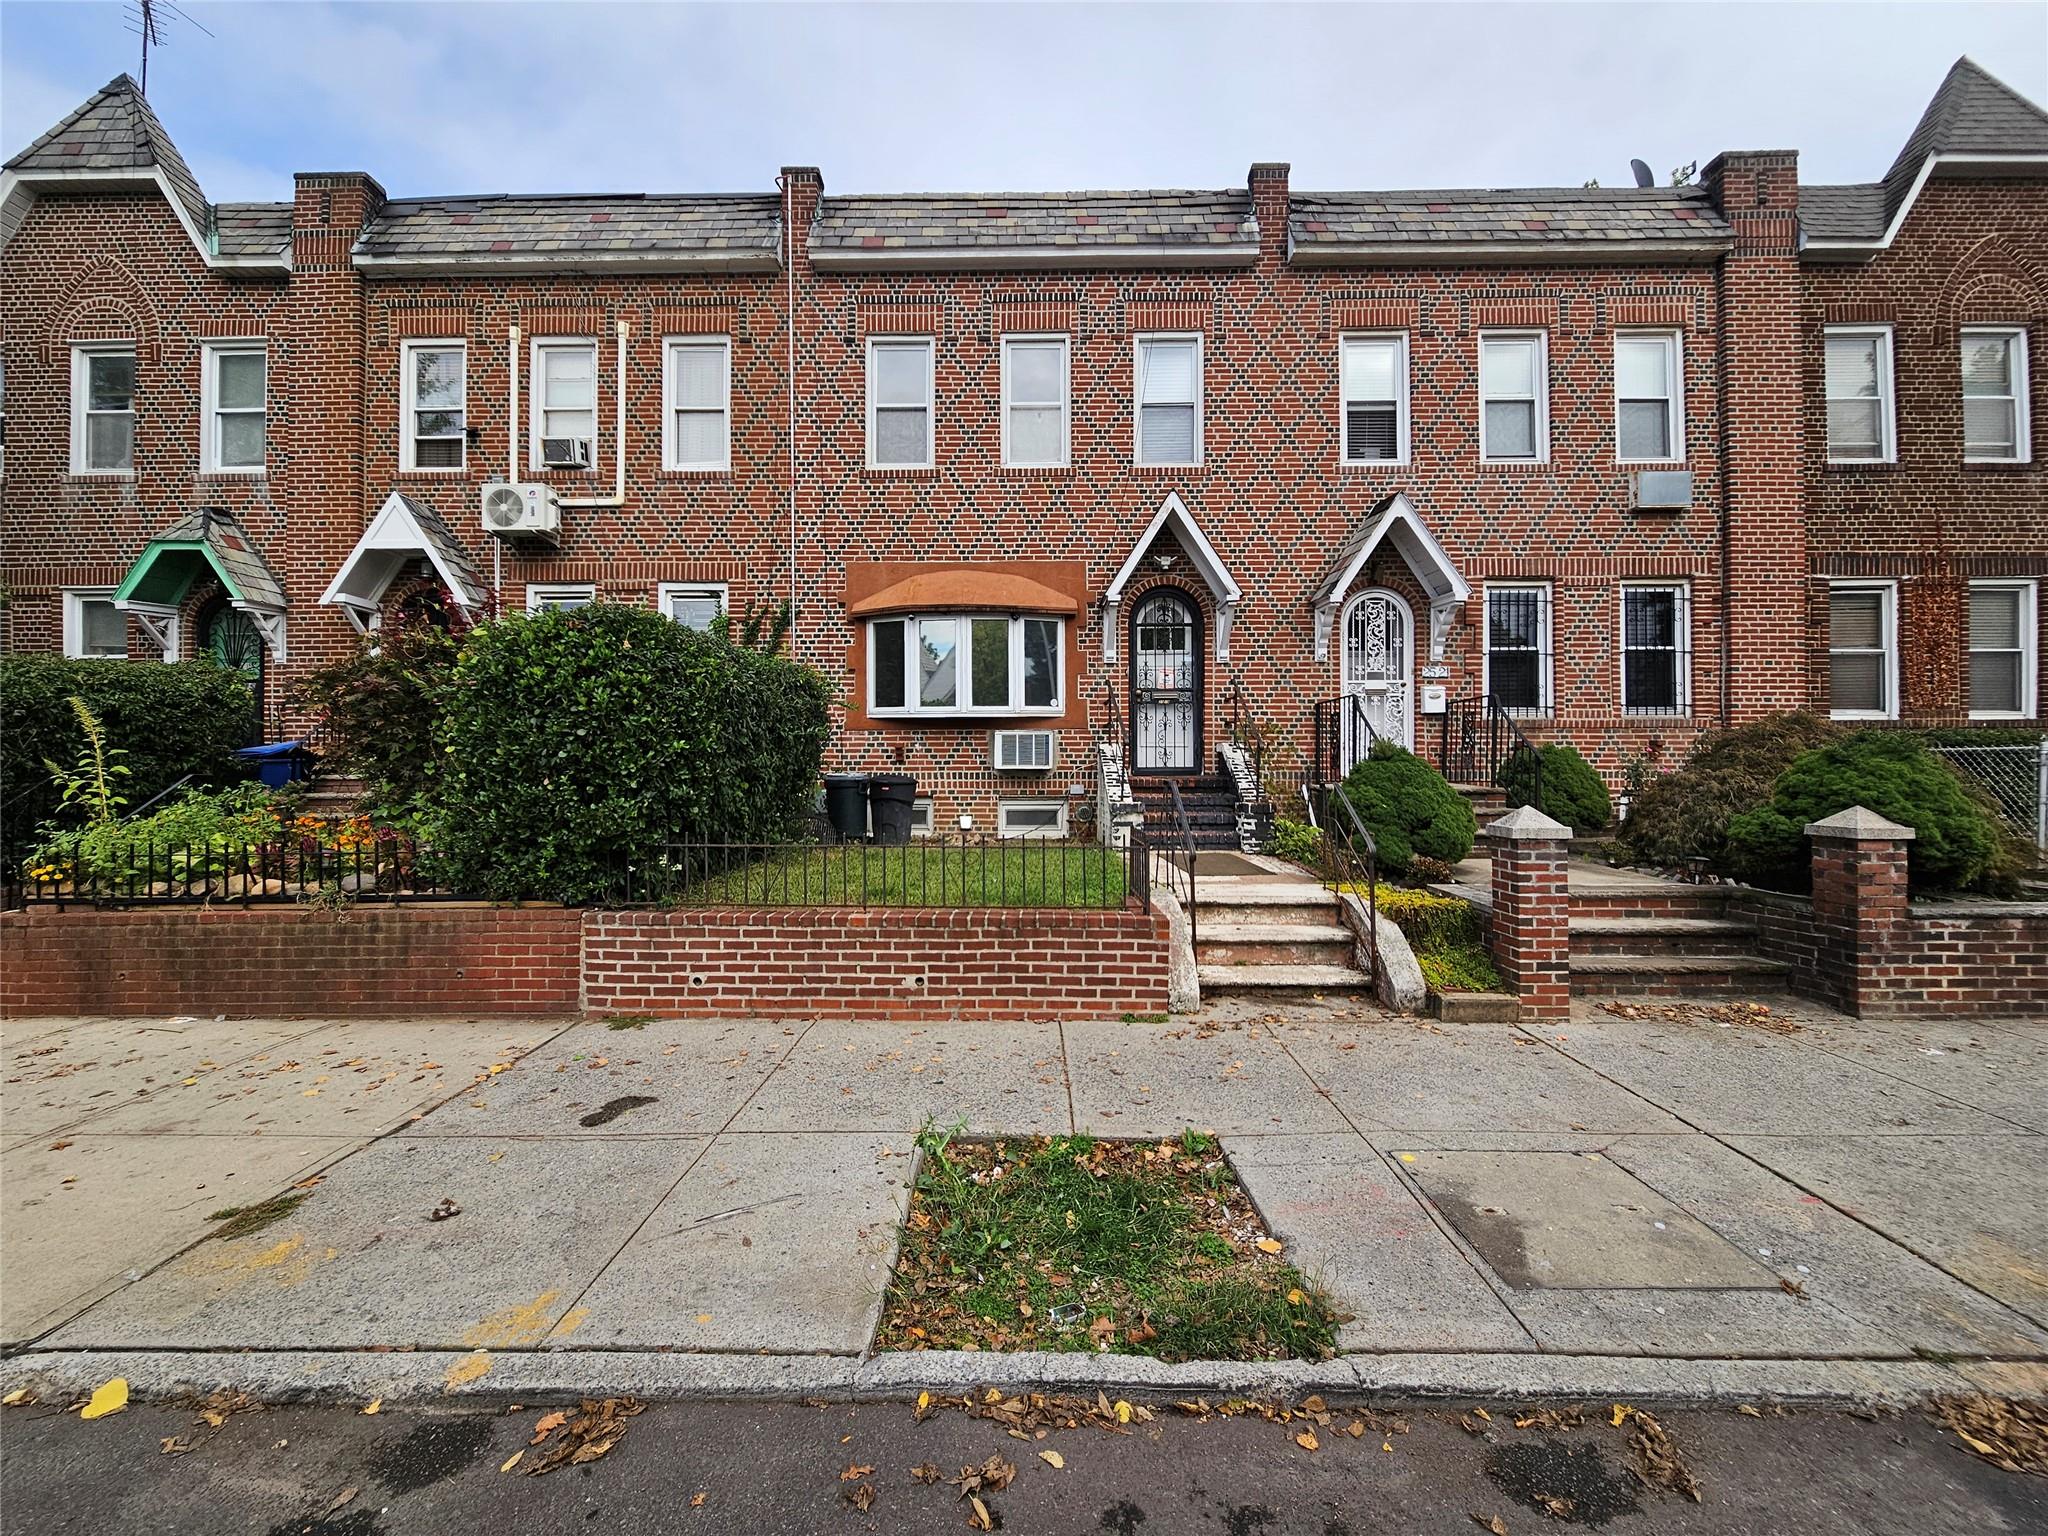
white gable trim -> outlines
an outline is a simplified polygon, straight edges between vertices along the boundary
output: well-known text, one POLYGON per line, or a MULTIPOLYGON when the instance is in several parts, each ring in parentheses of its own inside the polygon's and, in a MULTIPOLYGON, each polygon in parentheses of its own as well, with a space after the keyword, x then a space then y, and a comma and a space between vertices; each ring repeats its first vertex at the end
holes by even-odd
POLYGON ((1177 493, 1170 492, 1104 593, 1103 641, 1105 662, 1112 664, 1117 660, 1120 628, 1118 618, 1124 593, 1153 543, 1169 522, 1216 603, 1214 653, 1218 661, 1229 661, 1229 638, 1236 607, 1243 593, 1177 493))
POLYGON ((1380 544, 1389 537, 1429 597, 1431 661, 1441 662, 1451 616, 1471 595, 1471 587, 1430 531, 1405 494, 1396 493, 1370 518, 1370 531, 1350 557, 1323 585, 1314 598, 1314 659, 1327 661, 1332 620, 1345 604, 1351 588, 1380 544))
POLYGON ((2006 168, 2024 172, 2048 166, 2048 155, 1971 152, 1945 152, 1927 154, 1884 234, 1875 240, 1859 239, 1802 239, 1800 250, 1822 256, 1832 253, 1866 255, 1886 250, 1892 245, 1938 166, 1951 165, 1977 168, 1979 172, 1993 173, 2006 168))
POLYGON ((35 201, 39 186, 155 186, 200 256, 210 268, 286 271, 290 269, 290 244, 281 245, 276 255, 225 257, 219 255, 209 234, 195 225, 188 209, 173 189, 161 165, 114 169, 32 170, 0 172, 0 251, 9 244, 35 201))
POLYGON ((465 612, 478 606, 478 594, 472 593, 462 577, 449 566, 433 540, 429 540, 402 493, 392 492, 335 575, 320 602, 341 607, 359 632, 374 627, 384 594, 403 567, 413 559, 425 556, 455 604, 465 612))

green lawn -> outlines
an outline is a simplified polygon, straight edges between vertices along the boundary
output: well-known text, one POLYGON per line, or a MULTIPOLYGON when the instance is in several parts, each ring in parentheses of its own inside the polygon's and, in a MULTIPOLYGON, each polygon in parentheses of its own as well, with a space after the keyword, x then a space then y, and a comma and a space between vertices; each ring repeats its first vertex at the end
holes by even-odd
POLYGON ((711 849, 709 873, 689 868, 674 871, 665 882, 659 872, 641 871, 658 890, 666 882, 674 905, 971 907, 976 906, 1093 908, 1120 907, 1126 890, 1123 854, 1096 845, 1020 840, 996 845, 919 842, 893 847, 860 844, 792 849, 747 863, 735 852, 729 867, 721 867, 722 854, 711 849))

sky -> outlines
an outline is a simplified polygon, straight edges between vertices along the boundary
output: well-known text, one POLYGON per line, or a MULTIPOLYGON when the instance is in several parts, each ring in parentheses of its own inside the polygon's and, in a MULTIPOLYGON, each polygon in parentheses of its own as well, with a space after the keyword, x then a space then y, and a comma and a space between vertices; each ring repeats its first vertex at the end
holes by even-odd
MULTIPOLYGON (((820 165, 829 193, 1240 186, 1253 160, 1290 160, 1295 189, 1627 185, 1632 155, 1659 174, 1726 149, 1799 149, 1802 181, 1868 181, 1882 175, 1950 64, 1963 53, 2036 102, 2048 102, 2048 3, 1800 4, 880 4, 346 3, 180 0, 195 26, 175 22, 150 64, 149 99, 212 200, 284 200, 294 171, 370 170, 393 195, 502 191, 769 191, 782 164, 820 165)), ((0 2, 0 155, 12 155, 119 72, 137 70, 137 42, 118 3, 0 2)))

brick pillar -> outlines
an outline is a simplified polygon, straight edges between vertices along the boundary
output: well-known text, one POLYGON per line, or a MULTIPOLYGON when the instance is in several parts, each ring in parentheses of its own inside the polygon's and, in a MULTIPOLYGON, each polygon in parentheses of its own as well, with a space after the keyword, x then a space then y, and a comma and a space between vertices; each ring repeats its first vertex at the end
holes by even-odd
POLYGON ((1523 1018, 1561 1018, 1569 1015, 1569 907, 1565 851, 1572 830, 1526 805, 1492 821, 1481 834, 1493 842, 1491 954, 1509 990, 1517 995, 1523 1018))
POLYGON ((1893 989, 1881 974, 1903 938, 1908 921, 1908 844, 1917 834, 1912 830, 1857 805, 1804 829, 1812 844, 1812 902, 1819 986, 1822 993, 1854 1016, 1881 1010, 1893 989))
POLYGON ((1807 706, 1807 531, 1804 513, 1804 453, 1797 155, 1789 151, 1724 153, 1709 164, 1701 180, 1733 231, 1734 242, 1720 264, 1718 405, 1721 423, 1723 708, 1731 723, 1807 706))

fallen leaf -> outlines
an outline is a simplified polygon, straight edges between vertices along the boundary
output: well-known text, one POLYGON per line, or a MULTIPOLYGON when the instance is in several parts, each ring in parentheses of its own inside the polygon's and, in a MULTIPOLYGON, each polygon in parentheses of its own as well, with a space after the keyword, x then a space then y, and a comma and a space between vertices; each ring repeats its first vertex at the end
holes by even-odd
POLYGON ((1268 1254, 1278 1254, 1283 1251, 1284 1245, 1281 1241, 1269 1237, 1258 1241, 1255 1246, 1261 1251, 1268 1254))
POLYGON ((88 1402, 80 1411, 80 1420, 91 1421, 122 1411, 129 1403, 129 1384, 125 1377, 116 1377, 104 1383, 93 1392, 88 1402))
POLYGON ((1365 1424, 1359 1420, 1354 1420, 1347 1428, 1345 1432, 1355 1439, 1363 1438, 1365 1431, 1365 1424))
POLYGON ((524 1457, 524 1449, 516 1451, 506 1461, 501 1464, 500 1473, 507 1473, 514 1469, 524 1457))
POLYGON ((876 1490, 872 1484, 862 1482, 843 1492, 842 1497, 858 1511, 865 1513, 873 1507, 877 1497, 876 1490))
POLYGON ((708 1496, 708 1491, 699 1491, 691 1498, 689 1507, 694 1508, 704 1507, 708 1496))
POLYGON ((538 1445, 557 1429, 566 1424, 568 1417, 567 1412, 558 1410, 545 1415, 535 1422, 529 1445, 538 1445))
POLYGON ((1307 1451, 1313 1452, 1319 1450, 1319 1441, 1313 1429, 1307 1429, 1297 1434, 1294 1438, 1297 1444, 1307 1451))
POLYGON ((1739 1404, 1736 1412, 1745 1416, 1760 1418, 1764 1416, 1759 1408, 1749 1404, 1739 1404))
POLYGON ((179 1455, 189 1453, 192 1448, 190 1441, 180 1436, 163 1437, 160 1443, 162 1455, 179 1455))
POLYGON ((68 1140, 59 1140, 51 1145, 48 1150, 54 1152, 68 1149, 73 1143, 68 1140))
POLYGON ((1063 1469, 1065 1464, 1063 1459, 1057 1451, 1049 1450, 1042 1450, 1038 1454, 1041 1459, 1054 1469, 1063 1469))
POLYGON ((1477 1513, 1470 1513, 1470 1519, 1490 1532, 1494 1536, 1510 1536, 1509 1527, 1498 1515, 1484 1515, 1477 1513))
POLYGON ((970 1495, 969 1500, 972 1506, 972 1514, 969 1521, 970 1528, 988 1532, 994 1529, 994 1522, 986 1505, 977 1497, 970 1495))
POLYGON ((1620 1403, 1616 1403, 1611 1406, 1610 1427, 1619 1427, 1634 1411, 1630 1406, 1620 1403))
POLYGON ((460 1214, 462 1209, 452 1198, 445 1197, 429 1212, 428 1220, 434 1222, 443 1221, 460 1214))
POLYGON ((934 1464, 928 1462, 912 1467, 909 1474, 917 1483, 928 1486, 934 1485, 941 1481, 943 1476, 941 1469, 934 1464))
POLYGON ((7 1393, 4 1397, 0 1397, 0 1406, 16 1406, 28 1402, 30 1398, 29 1390, 25 1388, 17 1388, 7 1393))
POLYGON ((867 1476, 872 1473, 874 1469, 872 1465, 850 1464, 839 1476, 841 1481, 853 1481, 867 1476))
POLYGON ((1132 1407, 1127 1401, 1119 1400, 1114 1404, 1114 1411, 1117 1422, 1121 1425, 1127 1425, 1131 1422, 1133 1415, 1132 1407))
POLYGON ((374 1399, 359 1411, 364 1416, 375 1415, 381 1412, 382 1402, 381 1398, 374 1399))

